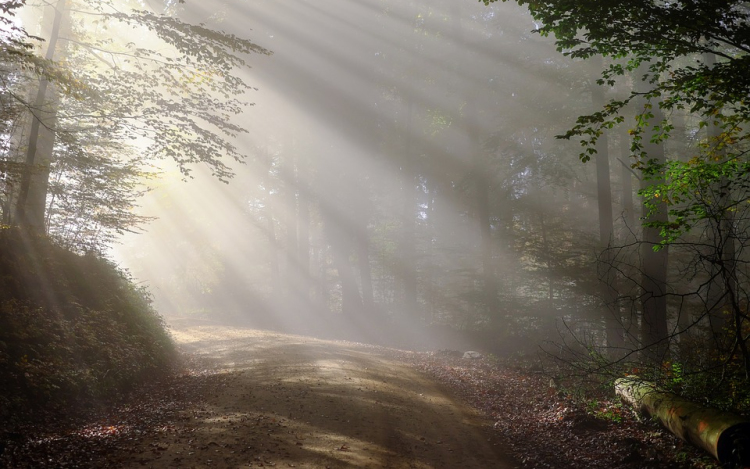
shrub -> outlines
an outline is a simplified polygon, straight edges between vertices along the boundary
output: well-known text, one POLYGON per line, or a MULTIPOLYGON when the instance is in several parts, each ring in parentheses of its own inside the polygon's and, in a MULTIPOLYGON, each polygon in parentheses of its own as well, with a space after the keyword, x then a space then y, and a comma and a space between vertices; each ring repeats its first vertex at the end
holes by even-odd
POLYGON ((24 236, 18 231, 6 230, 0 232, 0 421, 15 414, 42 409, 58 409, 76 404, 114 397, 155 373, 167 370, 174 357, 174 350, 161 318, 152 308, 150 296, 144 288, 136 286, 130 277, 108 260, 94 255, 77 255, 53 245, 44 239, 24 236))

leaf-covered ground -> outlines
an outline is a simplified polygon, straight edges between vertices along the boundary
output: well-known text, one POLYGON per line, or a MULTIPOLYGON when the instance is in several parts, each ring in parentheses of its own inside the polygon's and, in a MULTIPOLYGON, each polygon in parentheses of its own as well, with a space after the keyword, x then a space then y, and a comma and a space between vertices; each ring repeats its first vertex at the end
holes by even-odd
POLYGON ((553 386, 549 377, 512 365, 485 358, 469 360, 449 351, 426 353, 399 352, 402 359, 451 387, 461 397, 495 421, 494 428, 511 447, 516 458, 527 468, 597 468, 616 469, 679 468, 704 469, 718 466, 713 459, 674 436, 654 422, 640 421, 635 414, 613 397, 601 392, 589 392, 590 396, 563 390, 553 386))
MULTIPOLYGON (((460 444, 462 424, 453 407, 439 423, 426 420, 435 413, 429 408, 419 409, 428 394, 409 388, 411 381, 399 379, 408 373, 393 363, 378 373, 397 373, 373 380, 373 369, 358 370, 348 354, 367 361, 370 353, 402 362, 438 384, 429 393, 445 388, 489 418, 493 440, 522 468, 709 468, 713 461, 651 422, 640 422, 614 399, 573 396, 550 385, 550 380, 540 374, 485 358, 468 360, 447 352, 415 353, 349 343, 332 345, 276 335, 259 338, 237 335, 243 346, 234 349, 230 339, 211 354, 230 358, 233 369, 218 370, 217 362, 189 355, 184 370, 170 378, 139 389, 124 402, 108 411, 92 412, 74 419, 30 423, 0 431, 0 468, 195 467, 359 467, 353 458, 375 456, 362 442, 381 440, 382 455, 404 459, 376 459, 365 467, 453 467, 445 459, 468 449, 460 444), (369 415, 367 423, 345 414, 369 415), (393 432, 391 428, 411 424, 410 430, 393 432), (369 436, 362 436, 379 424, 384 428, 369 436), (328 430, 324 437, 313 435, 315 428, 328 430), (322 355, 312 362, 311 354, 318 349, 322 355), (245 441, 238 442, 238 432, 244 432, 245 441), (302 436, 300 424, 310 433, 302 436)), ((190 350, 209 344, 205 337, 190 350)))
POLYGON ((84 468, 119 467, 119 461, 112 457, 118 453, 129 453, 135 443, 153 440, 155 435, 174 431, 183 413, 200 411, 207 396, 226 382, 226 377, 212 372, 205 361, 193 356, 184 355, 184 368, 169 377, 140 387, 120 403, 108 409, 96 405, 94 409, 77 411, 77 415, 56 416, 48 414, 37 420, 11 428, 0 428, 0 467, 15 468, 84 468))
POLYGON ((1 461, 9 467, 34 468, 61 467, 102 468, 239 468, 252 467, 444 469, 511 469, 519 466, 480 413, 454 397, 447 388, 403 362, 396 360, 386 349, 353 343, 215 326, 189 328, 176 335, 185 350, 198 354, 212 364, 207 367, 196 366, 176 378, 145 388, 113 412, 68 425, 44 426, 29 425, 6 449, 1 461))

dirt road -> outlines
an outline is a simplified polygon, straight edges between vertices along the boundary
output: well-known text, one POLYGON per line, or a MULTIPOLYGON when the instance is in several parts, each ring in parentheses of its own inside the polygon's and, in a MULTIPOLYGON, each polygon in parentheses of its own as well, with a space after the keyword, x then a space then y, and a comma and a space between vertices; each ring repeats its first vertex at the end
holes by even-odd
POLYGON ((323 341, 302 337, 212 326, 201 326, 174 331, 176 340, 186 350, 209 358, 218 373, 225 374, 224 384, 216 389, 203 407, 184 411, 175 421, 181 428, 165 431, 152 440, 139 442, 142 447, 127 451, 134 456, 129 460, 124 454, 117 457, 124 467, 196 467, 403 468, 518 468, 489 430, 486 423, 474 411, 452 398, 446 390, 415 370, 392 359, 381 349, 353 343, 323 341))

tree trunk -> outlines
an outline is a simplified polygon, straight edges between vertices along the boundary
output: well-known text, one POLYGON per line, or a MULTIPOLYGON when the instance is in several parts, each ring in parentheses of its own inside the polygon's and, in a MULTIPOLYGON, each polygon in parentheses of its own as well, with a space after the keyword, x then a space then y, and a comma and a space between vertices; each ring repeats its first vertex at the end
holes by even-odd
POLYGON ((548 285, 547 298, 550 315, 553 312, 555 307, 554 302, 554 283, 553 262, 553 258, 548 241, 547 231, 545 223, 544 212, 540 210, 539 214, 540 218, 540 227, 542 239, 542 250, 547 269, 547 281, 548 285))
POLYGON ((356 246, 362 294, 363 310, 363 314, 374 314, 374 299, 371 268, 369 253, 369 242, 367 232, 366 222, 363 222, 358 231, 356 238, 356 246))
POLYGON ((621 159, 620 163, 621 199, 621 203, 623 220, 626 226, 626 233, 624 237, 625 240, 632 239, 636 229, 635 222, 635 208, 633 200, 633 187, 632 180, 633 174, 631 166, 632 162, 631 153, 631 143, 629 135, 625 131, 621 137, 620 149, 621 159))
MULTIPOLYGON (((642 320, 641 324, 642 346, 650 348, 646 352, 647 357, 654 363, 658 363, 664 360, 668 350, 667 333, 667 299, 666 295, 667 279, 668 248, 666 245, 656 252, 654 248, 661 240, 659 228, 649 227, 644 226, 641 248, 641 264, 642 278, 641 282, 642 294, 642 320)), ((658 211, 645 221, 666 221, 666 207, 661 203, 658 211)), ((656 158, 655 152, 649 152, 649 157, 656 158)), ((644 207, 644 211, 649 210, 644 207)))
POLYGON ((677 158, 676 159, 683 162, 686 162, 690 160, 690 156, 686 123, 684 111, 674 110, 671 115, 672 124, 674 128, 671 139, 674 143, 676 147, 677 158))
MULTIPOLYGON (((670 137, 669 141, 675 154, 675 159, 682 162, 688 162, 691 158, 691 154, 685 116, 686 110, 673 110, 670 116, 671 122, 674 128, 670 137)), ((677 311, 678 315, 677 320, 678 329, 680 334, 678 348, 680 356, 687 357, 689 353, 689 349, 690 345, 685 346, 685 340, 692 332, 693 320, 691 312, 692 308, 681 308, 677 311)))
POLYGON ((310 301, 311 280, 310 263, 310 250, 311 246, 310 237, 310 200, 312 196, 309 185, 308 179, 310 176, 307 170, 307 155, 300 155, 298 166, 299 195, 297 215, 298 237, 298 255, 299 269, 301 278, 300 293, 301 300, 308 305, 310 301))
MULTIPOLYGON (((480 103, 483 98, 476 87, 464 87, 466 107, 463 125, 468 140, 469 158, 471 162, 471 175, 474 191, 480 242, 481 275, 483 287, 482 296, 484 313, 494 327, 500 327, 499 316, 500 318, 497 278, 495 270, 491 225, 492 220, 491 214, 490 186, 492 181, 491 170, 487 164, 487 154, 483 151, 482 140, 484 136, 480 127, 480 103)), ((459 3, 453 3, 451 12, 453 16, 453 27, 457 45, 466 59, 465 66, 470 66, 471 61, 476 58, 471 55, 466 55, 466 51, 471 49, 465 38, 461 11, 459 3)))
POLYGON ((49 112, 45 112, 44 125, 39 129, 34 168, 31 173, 28 194, 25 205, 25 216, 29 227, 40 233, 46 232, 47 220, 46 214, 50 172, 50 165, 53 159, 53 154, 56 136, 54 130, 57 124, 57 109, 59 102, 59 95, 53 87, 47 91, 49 112))
POLYGON ((615 380, 615 391, 620 397, 638 411, 658 420, 676 436, 703 449, 711 454, 724 465, 729 466, 733 464, 737 467, 746 467, 750 465, 750 421, 736 415, 707 408, 682 398, 674 394, 658 390, 653 384, 639 380, 636 376, 615 380))
POLYGON ((268 166, 265 170, 262 185, 266 188, 264 213, 266 220, 266 225, 265 230, 269 244, 268 255, 268 262, 270 274, 270 297, 271 301, 274 306, 278 306, 278 300, 281 296, 281 275, 279 259, 279 243, 276 231, 276 223, 274 219, 274 214, 273 185, 271 182, 271 173, 273 165, 273 157, 267 145, 265 147, 265 155, 268 166))
POLYGON ((284 237, 284 269, 283 273, 285 294, 284 295, 289 307, 296 308, 300 305, 293 303, 299 296, 302 283, 298 262, 297 205, 297 184, 295 166, 295 146, 291 137, 288 138, 291 142, 280 157, 280 173, 283 183, 282 195, 283 201, 282 212, 283 222, 285 226, 284 237))
MULTIPOLYGON (((600 235, 599 244, 601 258, 598 264, 601 296, 604 303, 603 312, 606 328, 607 348, 611 354, 619 355, 624 346, 624 333, 618 300, 617 278, 613 263, 614 227, 612 208, 612 197, 610 173, 608 139, 607 134, 603 133, 596 142, 596 155, 597 193, 599 228, 600 235)), ((605 97, 603 88, 592 79, 591 84, 591 94, 594 111, 599 111, 605 106, 605 97)), ((600 69, 602 64, 600 59, 596 63, 600 69)))
MULTIPOLYGON (((38 232, 43 232, 44 228, 46 200, 49 172, 49 164, 51 160, 55 137, 54 130, 56 124, 58 100, 54 88, 48 93, 51 83, 42 77, 34 103, 34 110, 30 130, 26 158, 16 203, 15 223, 19 226, 32 229, 38 232)), ((66 9, 66 0, 58 0, 54 10, 54 17, 45 56, 46 60, 53 60, 60 34, 61 27, 66 9)))
POLYGON ((402 218, 402 228, 397 264, 401 279, 401 311, 408 318, 414 318, 418 316, 417 299, 417 281, 415 247, 416 227, 416 201, 415 172, 412 152, 413 102, 409 101, 406 114, 404 155, 401 162, 402 218))
MULTIPOLYGON (((716 214, 710 222, 710 226, 713 231, 711 247, 713 251, 710 256, 712 262, 711 279, 707 295, 709 322, 714 341, 722 354, 728 352, 738 338, 732 331, 734 319, 741 311, 732 305, 737 302, 736 257, 735 239, 736 239, 734 212, 727 209, 731 203, 730 182, 723 177, 713 191, 718 194, 714 209, 716 214)), ((722 148, 723 129, 713 124, 709 124, 707 129, 709 146, 715 148, 711 156, 719 163, 726 161, 726 155, 722 148)), ((705 53, 704 59, 707 66, 713 66, 716 60, 714 53, 705 53)), ((744 344, 741 331, 739 337, 739 343, 744 344)))
MULTIPOLYGON (((326 311, 330 310, 330 289, 328 285, 328 252, 327 243, 325 237, 325 223, 323 220, 315 225, 315 233, 313 239, 313 249, 315 253, 314 259, 316 264, 315 269, 317 273, 315 284, 315 299, 314 303, 319 311, 326 311)), ((322 210, 320 201, 318 201, 318 212, 322 215, 322 210)))
POLYGON ((326 220, 326 230, 332 250, 333 259, 338 275, 341 286, 342 299, 341 300, 341 313, 350 318, 358 316, 361 312, 362 306, 362 301, 356 281, 353 267, 350 260, 351 248, 351 234, 347 232, 346 228, 336 223, 335 219, 329 216, 326 220))
MULTIPOLYGON (((497 281, 494 266, 492 243, 489 188, 489 181, 487 175, 487 170, 484 163, 484 156, 476 142, 471 142, 474 149, 475 166, 476 170, 474 183, 480 234, 482 274, 484 291, 483 292, 485 312, 492 324, 497 325, 500 314, 497 290, 497 281)), ((471 138, 480 138, 475 135, 471 138)))
MULTIPOLYGON (((661 241, 660 228, 644 226, 640 248, 641 262, 641 303, 642 307, 641 330, 641 341, 647 359, 656 364, 664 360, 668 351, 667 302, 667 289, 668 245, 655 250, 661 241)), ((654 135, 650 129, 644 131, 643 142, 644 159, 653 161, 658 165, 664 164, 666 160, 664 144, 651 142, 654 135)), ((656 200, 656 211, 649 216, 644 199, 643 215, 646 222, 664 222, 668 221, 667 206, 660 200, 656 200)), ((654 117, 650 121, 651 128, 660 126, 664 116, 656 102, 650 109, 654 117)), ((646 189, 652 184, 663 184, 663 178, 655 177, 650 180, 641 178, 641 189, 646 189)), ((642 101, 638 112, 648 112, 645 108, 646 103, 642 101)), ((638 77, 642 76, 643 72, 641 68, 637 73, 638 77)), ((643 83, 637 83, 642 87, 643 83)))
POLYGON ((268 200, 266 204, 267 231, 267 235, 270 246, 269 253, 269 266, 271 274, 271 297, 274 304, 281 298, 281 276, 279 262, 279 253, 278 242, 276 234, 275 223, 271 206, 271 194, 267 194, 268 200))

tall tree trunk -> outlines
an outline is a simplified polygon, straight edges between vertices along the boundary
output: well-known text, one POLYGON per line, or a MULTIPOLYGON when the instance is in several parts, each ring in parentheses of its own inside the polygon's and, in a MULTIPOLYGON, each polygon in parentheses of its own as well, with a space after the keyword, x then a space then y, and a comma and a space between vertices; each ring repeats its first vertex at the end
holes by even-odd
MULTIPOLYGON (((692 156, 690 141, 687 131, 686 118, 686 110, 673 110, 670 115, 671 123, 674 128, 669 140, 670 145, 675 155, 675 159, 682 162, 688 162, 692 156)), ((692 331, 693 321, 692 308, 682 307, 677 312, 677 325, 680 332, 678 349, 678 353, 683 357, 687 358, 691 351, 689 350, 691 346, 689 342, 684 340, 694 332, 692 331)))
MULTIPOLYGON (((742 311, 736 311, 732 304, 736 302, 737 285, 736 276, 736 252, 735 241, 736 237, 733 212, 726 209, 731 202, 730 183, 723 177, 713 189, 718 195, 716 204, 714 208, 716 216, 710 221, 710 228, 713 230, 711 252, 712 268, 711 273, 712 279, 709 285, 707 296, 709 322, 714 341, 721 352, 727 353, 737 339, 731 331, 734 316, 742 311)), ((722 148, 723 129, 711 123, 707 128, 708 139, 710 147, 714 148, 712 156, 720 163, 725 161, 726 156, 722 148)), ((706 53, 703 58, 707 66, 713 67, 716 61, 714 53, 706 53)))
POLYGON ((273 163, 273 157, 268 146, 269 145, 265 145, 265 155, 268 166, 265 170, 262 185, 267 188, 265 196, 265 203, 264 212, 266 220, 266 225, 265 230, 269 244, 268 255, 268 263, 270 274, 270 298, 274 307, 278 306, 278 300, 281 296, 281 272, 279 260, 279 243, 276 231, 276 223, 274 219, 274 214, 273 185, 270 180, 273 163))
MULTIPOLYGON (((320 312, 331 310, 329 306, 330 300, 330 289, 328 285, 328 252, 327 243, 325 235, 325 222, 322 220, 315 225, 315 233, 313 237, 313 249, 315 253, 314 257, 316 274, 315 281, 315 299, 314 303, 320 312)), ((318 200, 317 209, 322 219, 322 209, 320 200, 318 200)))
POLYGON ((374 299, 371 268, 369 253, 369 242, 365 225, 357 233, 356 246, 362 294, 363 310, 363 314, 374 314, 374 299))
POLYGON ((416 176, 412 142, 413 120, 414 103, 410 100, 407 105, 407 112, 406 116, 404 154, 401 160, 402 222, 400 243, 399 248, 398 269, 401 279, 401 309, 406 318, 414 318, 418 316, 417 297, 417 278, 415 248, 416 226, 416 176))
MULTIPOLYGON (((642 290, 642 337, 643 345, 653 348, 646 353, 649 358, 655 361, 660 361, 664 359, 668 350, 667 335, 667 300, 666 296, 668 255, 669 248, 665 246, 656 252, 654 248, 661 240, 659 228, 644 227, 641 249, 642 290)), ((654 221, 666 221, 666 207, 660 206, 657 212, 646 219, 647 222, 654 221)), ((653 150, 648 153, 650 158, 659 158, 658 153, 653 150)), ((644 189, 647 184, 641 185, 644 189)), ((648 210, 644 206, 644 211, 648 210)))
POLYGON ((271 298, 275 305, 282 295, 281 292, 281 275, 279 261, 279 249, 271 201, 272 196, 269 190, 268 199, 266 206, 267 235, 270 246, 269 253, 269 266, 271 274, 271 298))
POLYGON ((59 96, 56 89, 52 88, 47 91, 49 112, 45 112, 44 125, 39 130, 34 168, 31 173, 28 195, 26 201, 25 215, 29 227, 40 233, 46 232, 47 220, 46 214, 50 172, 56 136, 55 131, 57 124, 57 109, 59 102, 59 96))
MULTIPOLYGON (((498 326, 498 320, 500 316, 494 258, 492 242, 489 188, 490 183, 483 153, 478 149, 479 145, 474 139, 480 138, 476 131, 472 131, 470 135, 474 149, 475 169, 474 181, 475 187, 475 193, 480 234, 483 289, 485 312, 493 325, 498 326)), ((477 110, 473 110, 474 115, 477 110)))
POLYGON ((297 206, 297 186, 295 162, 295 153, 296 149, 292 138, 288 138, 291 142, 280 157, 280 172, 283 182, 282 196, 283 200, 282 213, 284 228, 284 268, 283 275, 286 301, 290 303, 289 307, 298 307, 293 302, 299 295, 302 282, 298 261, 297 206))
POLYGON ((331 246, 333 259, 338 275, 341 286, 342 299, 341 300, 341 310, 342 314, 350 318, 358 316, 361 312, 362 306, 362 301, 356 281, 355 276, 354 269, 351 263, 350 256, 352 249, 352 236, 347 227, 342 225, 332 213, 327 213, 325 218, 327 236, 331 246))
MULTIPOLYGON (((51 160, 55 137, 54 130, 57 119, 58 98, 53 85, 46 79, 42 77, 35 99, 24 170, 22 174, 16 206, 15 223, 19 226, 40 232, 44 231, 46 199, 49 173, 49 164, 51 160)), ((54 8, 52 26, 45 56, 46 60, 53 60, 66 10, 66 0, 59 0, 54 8)))
POLYGON ((672 124, 674 128, 671 139, 676 146, 676 159, 685 162, 689 161, 690 157, 686 121, 684 111, 674 110, 671 115, 672 124))
MULTIPOLYGON (((660 228, 644 226, 640 248, 642 277, 641 284, 641 303, 642 307, 641 330, 641 345, 647 348, 644 356, 653 363, 659 363, 665 359, 668 351, 667 302, 667 272, 669 247, 665 246, 658 250, 653 249, 661 242, 660 228)), ((652 142, 653 126, 660 126, 664 116, 659 108, 657 102, 650 109, 654 116, 650 122, 651 128, 645 131, 643 137, 645 158, 659 165, 666 163, 664 144, 652 142)), ((643 214, 646 222, 666 222, 668 218, 666 203, 656 200, 656 212, 647 216, 649 210, 644 201, 643 214)), ((659 178, 641 178, 641 189, 647 189, 650 185, 663 183, 663 179, 659 178)), ((645 102, 640 101, 639 112, 646 112, 645 102)), ((640 68, 637 73, 639 79, 644 73, 640 68)))
POLYGON ((342 314, 348 317, 355 317, 359 315, 362 307, 362 303, 358 288, 355 279, 355 275, 348 255, 339 248, 333 247, 333 256, 341 285, 342 291, 341 310, 342 314))
POLYGON ((621 203, 623 220, 626 226, 626 233, 623 240, 628 240, 632 238, 636 230, 635 221, 635 208, 633 200, 633 186, 632 182, 633 172, 631 166, 632 162, 631 153, 631 141, 627 132, 623 132, 621 136, 620 151, 620 171, 621 193, 621 203))
POLYGON ((307 164, 307 155, 300 155, 298 162, 298 175, 299 195, 297 215, 298 237, 298 255, 299 269, 301 277, 300 294, 301 299, 305 304, 309 304, 310 298, 311 283, 310 260, 310 202, 312 196, 308 179, 310 176, 307 164))
MULTIPOLYGON (((463 124, 467 137, 470 155, 472 178, 480 239, 481 276, 483 287, 482 293, 484 312, 494 327, 499 327, 498 320, 500 316, 491 227, 490 187, 492 179, 490 169, 487 164, 487 156, 482 148, 482 134, 479 120, 481 96, 476 88, 466 87, 465 100, 467 107, 463 124)), ((458 3, 453 3, 452 8, 454 34, 457 45, 467 59, 467 67, 474 57, 466 55, 466 51, 472 49, 466 42, 460 7, 458 3)))
POLYGON ((547 229, 545 223, 544 211, 540 211, 540 227, 542 239, 542 249, 543 255, 547 268, 547 281, 548 285, 547 298, 550 314, 555 309, 554 300, 554 284, 553 261, 553 256, 548 242, 547 229))
MULTIPOLYGON (((612 196, 610 174, 608 139, 606 132, 597 139, 596 148, 597 200, 598 204, 600 260, 598 264, 601 291, 600 292, 604 305, 603 312, 606 328, 607 347, 611 353, 619 354, 624 345, 624 333, 618 300, 618 292, 616 271, 613 265, 614 224, 612 209, 612 196)), ((594 111, 600 111, 605 105, 604 87, 598 85, 595 80, 591 80, 591 94, 594 111)), ((598 58, 596 65, 601 69, 602 61, 598 58)))
POLYGON ((354 176, 361 181, 358 187, 353 188, 352 199, 354 203, 352 210, 352 218, 355 225, 354 230, 354 247, 356 254, 360 280, 363 307, 360 314, 368 316, 374 314, 374 297, 371 266, 370 259, 370 244, 368 226, 370 213, 368 192, 366 190, 366 181, 362 174, 354 176))
POLYGON ((491 226, 491 212, 490 199, 491 171, 487 164, 487 156, 482 149, 481 141, 483 137, 479 125, 479 95, 475 92, 470 92, 466 122, 467 134, 470 140, 469 147, 472 154, 473 178, 478 225, 480 236, 480 250, 483 286, 483 300, 485 313, 494 327, 499 327, 499 319, 500 315, 498 297, 498 293, 491 226))

